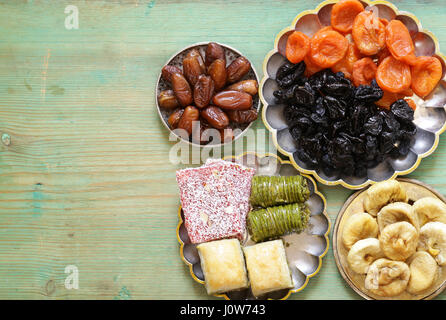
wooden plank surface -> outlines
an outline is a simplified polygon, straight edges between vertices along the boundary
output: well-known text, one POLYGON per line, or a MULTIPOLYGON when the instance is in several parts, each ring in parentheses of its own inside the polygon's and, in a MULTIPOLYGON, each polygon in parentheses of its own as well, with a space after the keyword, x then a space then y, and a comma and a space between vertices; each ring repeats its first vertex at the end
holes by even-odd
MULTIPOLYGON (((174 171, 183 166, 169 163, 169 151, 173 145, 156 112, 154 92, 159 71, 168 58, 179 49, 192 43, 211 40, 225 43, 238 49, 251 60, 259 73, 265 55, 272 48, 275 35, 292 21, 300 11, 314 8, 319 1, 216 0, 186 1, 177 0, 79 1, 9 0, 0 3, 0 299, 209 299, 202 286, 194 282, 180 257, 176 235, 178 194, 174 171), (79 10, 79 30, 67 30, 64 25, 66 5, 76 5, 79 10), (66 290, 64 269, 69 264, 79 268, 79 289, 66 290)), ((292 295, 289 299, 359 299, 338 274, 331 249, 325 258, 321 271, 302 292, 292 295)), ((437 35, 442 47, 446 48, 446 8, 442 0, 406 0, 393 2, 401 9, 412 12, 419 17, 425 27, 437 35)), ((422 180, 446 195, 446 141, 443 137, 437 150, 410 177, 422 180)), ((341 187, 318 186, 328 199, 328 212, 333 223, 341 206, 351 192, 341 187)), ((263 151, 267 148, 262 143, 248 146, 249 150, 263 151)), ((262 122, 257 121, 253 129, 264 129, 262 122)))

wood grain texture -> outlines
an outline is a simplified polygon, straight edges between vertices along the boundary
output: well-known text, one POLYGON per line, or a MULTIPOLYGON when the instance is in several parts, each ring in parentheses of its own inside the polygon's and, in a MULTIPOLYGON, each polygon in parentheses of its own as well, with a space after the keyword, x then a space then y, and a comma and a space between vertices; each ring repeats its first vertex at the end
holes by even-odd
MULTIPOLYGON (((179 255, 179 247, 175 233, 177 222, 178 193, 174 171, 183 166, 171 164, 167 159, 172 145, 155 109, 155 85, 160 69, 173 53, 192 43, 210 40, 225 43, 239 50, 250 59, 259 73, 265 54, 272 49, 275 35, 292 21, 300 11, 314 8, 320 1, 215 0, 187 1, 154 0, 102 1, 0 1, 0 135, 6 138, 0 144, 0 299, 209 299, 203 287, 194 282, 179 255), (65 267, 72 264, 79 268, 79 290, 68 290, 64 288, 65 267), (77 5, 80 21, 79 30, 67 30, 64 26, 66 5, 77 5)), ((338 274, 331 249, 318 276, 311 279, 305 291, 292 295, 289 299, 359 299, 338 274)), ((393 1, 401 9, 416 14, 425 27, 438 36, 442 47, 446 48, 446 8, 442 0, 393 1)), ((443 137, 437 150, 409 177, 422 180, 446 195, 446 141, 443 137)), ((351 192, 341 187, 318 186, 328 200, 328 212, 333 223, 340 208, 351 192)), ((253 128, 265 128, 259 120, 253 128)), ((265 150, 261 143, 257 151, 265 150)), ((249 151, 257 147, 248 144, 249 151)))

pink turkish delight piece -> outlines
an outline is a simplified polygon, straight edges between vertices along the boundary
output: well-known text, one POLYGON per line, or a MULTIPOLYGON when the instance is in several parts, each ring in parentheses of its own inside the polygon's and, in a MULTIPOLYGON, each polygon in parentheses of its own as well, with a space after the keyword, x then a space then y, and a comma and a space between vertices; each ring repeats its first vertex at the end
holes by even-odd
POLYGON ((192 243, 198 243, 227 238, 236 238, 243 239, 246 228, 246 216, 250 209, 249 201, 251 186, 251 180, 256 170, 234 163, 225 161, 213 161, 210 165, 196 168, 190 168, 177 171, 176 175, 180 193, 180 199, 183 210, 186 230, 192 243))

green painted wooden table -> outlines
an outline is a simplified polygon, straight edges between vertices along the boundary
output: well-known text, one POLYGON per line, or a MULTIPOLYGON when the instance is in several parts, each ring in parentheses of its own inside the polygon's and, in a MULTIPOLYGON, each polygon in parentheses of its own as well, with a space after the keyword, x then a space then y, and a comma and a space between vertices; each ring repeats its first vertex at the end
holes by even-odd
MULTIPOLYGON (((168 141, 168 133, 159 120, 155 107, 155 84, 161 67, 174 52, 192 43, 211 40, 225 43, 238 49, 251 60, 259 73, 265 55, 272 48, 275 35, 303 10, 312 9, 318 4, 318 0, 242 1, 201 1, 159 0, 84 1, 2 0, 0 7, 0 299, 54 299, 209 299, 203 287, 195 282, 180 257, 176 235, 178 199, 175 170, 183 166, 168 162, 169 152, 174 143, 168 141), (67 265, 77 266, 79 273, 79 288, 68 290, 64 284, 67 275, 64 271, 67 265), (67 5, 75 5, 79 11, 79 28, 70 30, 65 27, 67 5)), ((320 272, 302 292, 292 295, 289 299, 359 299, 338 274, 331 249, 325 258, 320 272)), ((400 9, 412 12, 419 17, 425 27, 437 35, 443 48, 446 48, 446 8, 443 0, 393 1, 400 9)), ((446 137, 443 137, 437 150, 410 177, 422 180, 446 195, 446 137)), ((328 201, 328 212, 333 223, 339 209, 351 192, 341 187, 320 186, 328 201)), ((247 146, 261 152, 268 148, 261 144, 247 146)), ((260 120, 256 122, 254 129, 265 128, 260 120)), ((446 293, 437 298, 446 298, 446 293)))

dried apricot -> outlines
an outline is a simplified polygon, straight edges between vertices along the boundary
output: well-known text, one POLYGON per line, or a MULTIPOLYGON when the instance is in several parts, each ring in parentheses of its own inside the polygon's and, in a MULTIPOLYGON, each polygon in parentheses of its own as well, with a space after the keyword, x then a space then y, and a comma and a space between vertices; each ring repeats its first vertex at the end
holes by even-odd
POLYGON ((380 50, 384 48, 386 43, 386 29, 384 25, 381 21, 373 12, 369 11, 365 11, 357 15, 354 22, 352 32, 352 36, 355 43, 362 54, 367 55, 373 55, 377 54, 380 50))
POLYGON ((308 37, 303 33, 298 31, 294 31, 287 39, 286 48, 286 56, 288 60, 292 63, 296 64, 302 61, 307 54, 310 48, 310 41, 308 37))
POLYGON ((419 96, 423 98, 430 94, 434 89, 436 87, 442 76, 443 71, 441 62, 435 57, 421 56, 423 57, 417 57, 415 64, 411 69, 412 77, 412 83, 411 87, 414 92, 419 96))
POLYGON ((353 67, 353 82, 355 86, 366 85, 370 85, 372 80, 374 79, 376 74, 377 68, 377 66, 371 58, 367 57, 356 62, 353 67))
POLYGON ((349 47, 345 56, 345 57, 331 68, 333 72, 343 72, 346 78, 351 79, 352 77, 354 64, 362 57, 359 51, 354 43, 349 43, 349 47))
POLYGON ((309 77, 314 74, 324 69, 318 66, 312 61, 310 56, 308 55, 306 56, 305 56, 304 60, 306 67, 304 74, 304 76, 309 77))
POLYGON ((345 56, 348 49, 349 43, 347 39, 337 31, 328 30, 326 31, 319 31, 311 38, 310 43, 310 52, 309 54, 313 63, 322 68, 330 68, 338 62, 345 56))
POLYGON ((414 44, 410 35, 409 31, 405 25, 401 21, 397 20, 393 20, 389 22, 386 28, 386 41, 387 47, 392 55, 397 59, 411 65, 414 64, 416 58, 415 55, 415 49, 414 44))
POLYGON ((354 20, 358 14, 364 11, 363 5, 357 0, 342 0, 335 4, 332 9, 331 16, 331 24, 333 28, 340 32, 345 33, 349 33, 352 29, 354 20))
POLYGON ((377 105, 381 107, 386 109, 390 109, 390 106, 396 101, 405 97, 406 96, 402 93, 394 93, 386 91, 384 91, 383 97, 375 103, 377 105))
POLYGON ((400 93, 406 90, 410 87, 411 83, 411 71, 409 66, 403 62, 396 59, 392 56, 388 56, 390 57, 385 58, 378 67, 376 74, 376 80, 378 84, 383 90, 395 93, 400 93))
POLYGON ((406 98, 404 99, 413 110, 416 110, 417 105, 416 104, 412 99, 406 98))

